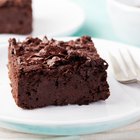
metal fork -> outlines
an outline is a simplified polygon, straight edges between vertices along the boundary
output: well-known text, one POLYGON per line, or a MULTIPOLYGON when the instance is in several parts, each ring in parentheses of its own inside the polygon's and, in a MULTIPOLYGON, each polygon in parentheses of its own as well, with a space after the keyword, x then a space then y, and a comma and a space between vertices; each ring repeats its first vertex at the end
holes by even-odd
POLYGON ((115 78, 116 78, 116 80, 124 84, 128 84, 138 82, 140 82, 140 68, 139 66, 134 59, 131 53, 127 50, 126 53, 127 51, 127 55, 128 59, 126 60, 126 59, 122 53, 123 52, 119 51, 120 57, 121 60, 123 64, 123 68, 122 69, 120 62, 119 64, 119 60, 110 53, 109 54, 113 70, 115 78), (130 61, 132 65, 131 67, 130 65, 130 61), (129 63, 127 60, 130 60, 129 63), (133 71, 132 69, 133 66, 133 71))

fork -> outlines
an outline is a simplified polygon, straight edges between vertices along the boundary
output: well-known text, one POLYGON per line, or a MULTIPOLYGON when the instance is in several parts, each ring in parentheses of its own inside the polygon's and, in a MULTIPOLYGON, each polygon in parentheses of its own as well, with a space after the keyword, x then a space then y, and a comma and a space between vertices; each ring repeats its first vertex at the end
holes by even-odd
POLYGON ((126 61, 126 59, 122 53, 123 52, 119 51, 121 62, 122 60, 123 67, 122 69, 120 62, 119 64, 119 60, 117 60, 117 58, 110 53, 109 54, 113 70, 114 74, 116 80, 120 82, 120 83, 127 84, 138 82, 140 82, 140 68, 139 66, 134 59, 131 53, 127 50, 127 52, 126 50, 128 58, 126 61), (134 69, 132 71, 132 67, 130 65, 130 61, 134 69), (129 62, 127 61, 130 60, 129 62))

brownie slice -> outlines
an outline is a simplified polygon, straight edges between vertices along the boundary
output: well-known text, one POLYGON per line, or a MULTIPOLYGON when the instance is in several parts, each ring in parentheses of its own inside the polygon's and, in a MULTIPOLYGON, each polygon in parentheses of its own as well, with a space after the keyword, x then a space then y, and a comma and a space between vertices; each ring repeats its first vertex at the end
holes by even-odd
POLYGON ((32 5, 31 7, 32 1, 30 0, 0 0, 0 33, 5 33, 22 34, 27 34, 31 33, 32 29, 32 5))
POLYGON ((110 94, 109 91, 109 86, 106 80, 107 78, 107 74, 106 70, 108 66, 107 62, 100 57, 95 48, 91 38, 87 36, 84 36, 75 40, 72 40, 67 42, 59 41, 53 39, 49 40, 45 36, 43 40, 36 38, 27 37, 23 42, 18 42, 14 39, 9 39, 9 76, 11 80, 12 92, 14 98, 17 105, 22 108, 32 109, 52 105, 61 105, 76 104, 81 105, 88 104, 100 100, 104 100, 108 98, 110 94))

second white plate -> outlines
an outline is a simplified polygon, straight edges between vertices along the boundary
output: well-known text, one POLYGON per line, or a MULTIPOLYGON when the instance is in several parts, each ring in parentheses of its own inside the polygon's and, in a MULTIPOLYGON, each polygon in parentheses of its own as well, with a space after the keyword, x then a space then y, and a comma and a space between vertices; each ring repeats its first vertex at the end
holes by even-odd
POLYGON ((73 2, 69 0, 34 0, 33 2, 34 20, 33 35, 38 36, 36 35, 41 35, 43 34, 49 36, 67 36, 72 34, 78 30, 83 24, 85 19, 85 17, 84 13, 80 7, 73 2))

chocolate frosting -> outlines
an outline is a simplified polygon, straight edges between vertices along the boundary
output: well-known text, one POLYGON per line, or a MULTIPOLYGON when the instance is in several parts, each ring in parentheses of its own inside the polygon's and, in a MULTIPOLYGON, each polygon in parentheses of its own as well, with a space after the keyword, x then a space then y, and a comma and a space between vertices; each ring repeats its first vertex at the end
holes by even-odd
POLYGON ((42 40, 38 38, 34 38, 30 37, 26 38, 26 40, 22 42, 17 42, 14 38, 9 40, 9 44, 12 49, 11 53, 17 57, 18 57, 18 63, 20 66, 21 67, 37 65, 42 66, 49 67, 47 68, 57 67, 61 65, 71 64, 78 63, 83 63, 88 62, 92 60, 96 60, 101 58, 100 57, 97 52, 96 48, 95 48, 93 43, 90 37, 88 36, 83 36, 83 37, 73 40, 67 42, 59 41, 52 39, 50 40, 46 37, 42 38, 44 39, 42 40))

